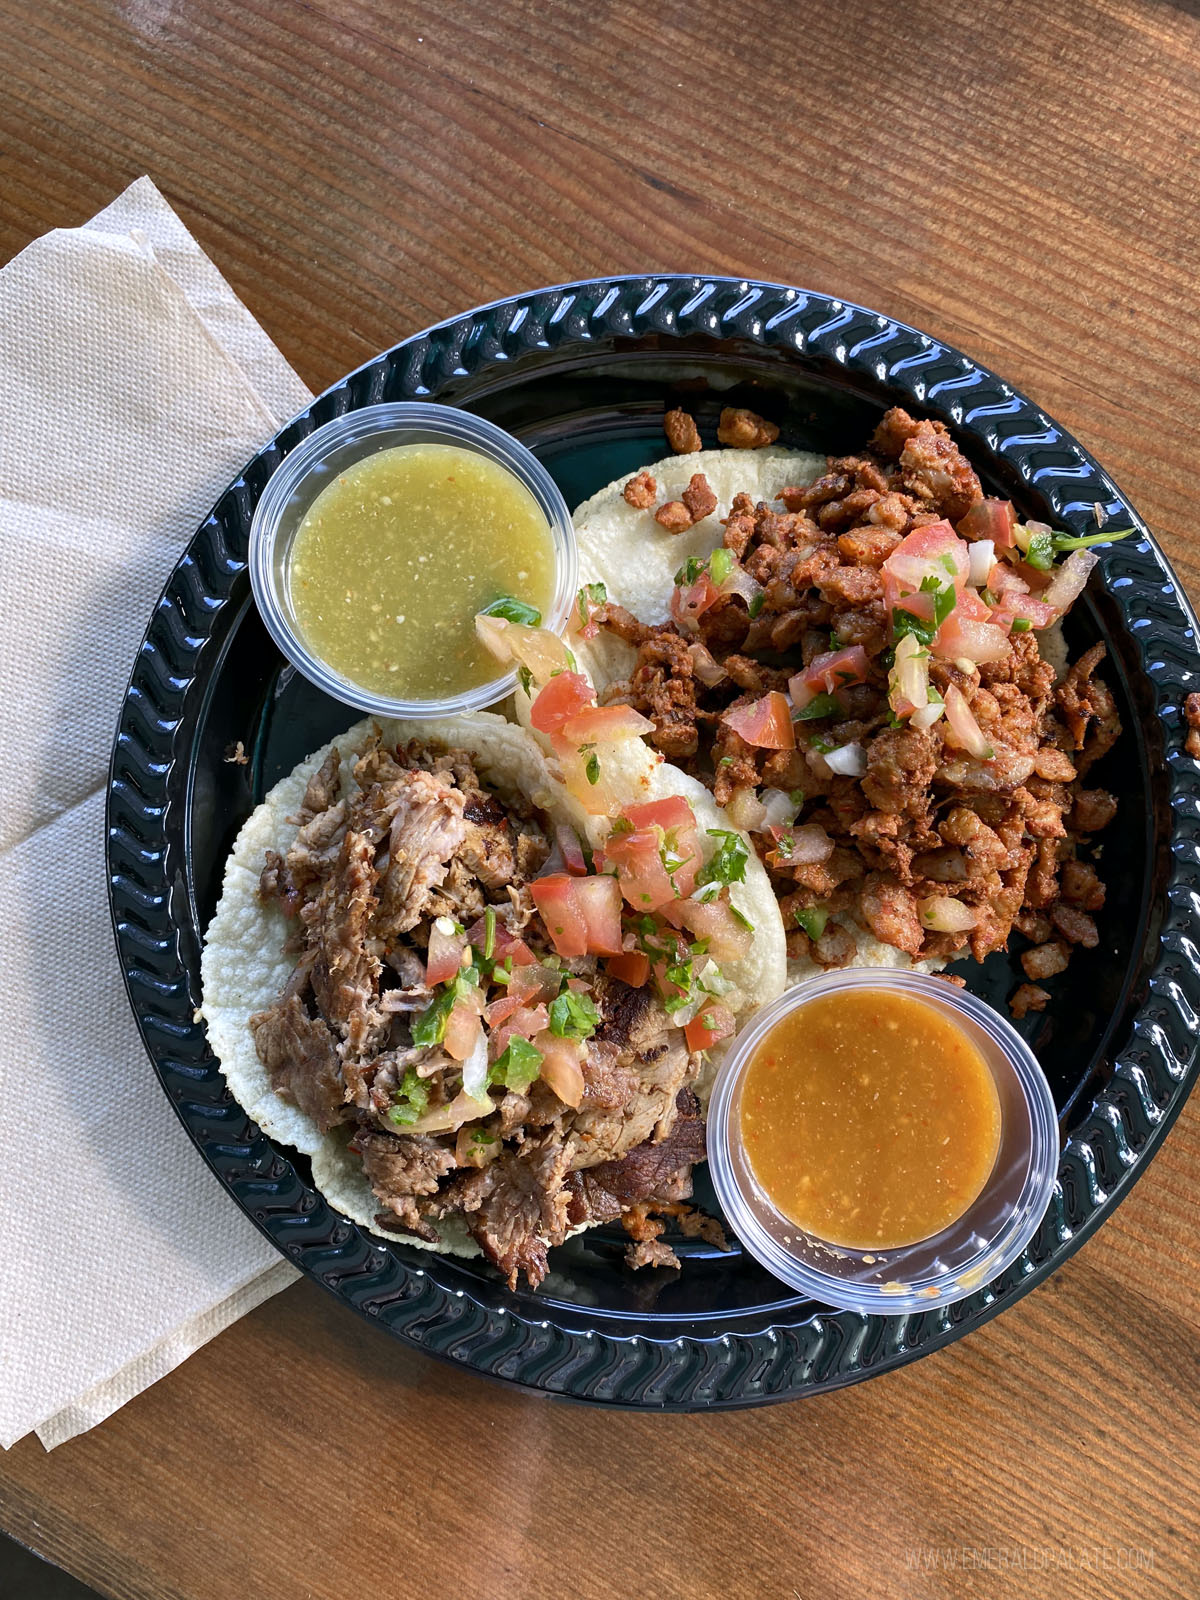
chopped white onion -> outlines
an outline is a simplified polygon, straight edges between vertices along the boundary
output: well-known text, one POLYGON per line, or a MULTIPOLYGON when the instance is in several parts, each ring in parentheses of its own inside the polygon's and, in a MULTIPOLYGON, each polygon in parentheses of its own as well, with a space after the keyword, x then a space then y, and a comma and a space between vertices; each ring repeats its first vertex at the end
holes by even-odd
POLYGON ((889 701, 895 715, 902 715, 905 710, 919 710, 928 704, 928 653, 912 634, 904 634, 896 646, 894 663, 889 676, 889 701))
POLYGON ((823 754, 829 768, 836 774, 851 777, 862 777, 867 771, 867 757, 864 749, 859 743, 851 743, 823 754))
POLYGON ((945 713, 945 706, 943 701, 938 701, 929 703, 913 713, 910 719, 911 726, 918 729, 925 730, 934 725, 945 713))
POLYGON ((1050 583, 1040 597, 1044 603, 1064 614, 1083 590, 1091 571, 1100 559, 1092 550, 1076 550, 1071 553, 1063 564, 1055 573, 1050 583))
POLYGON ((729 574, 720 586, 721 592, 728 595, 739 595, 746 600, 748 607, 764 593, 763 586, 757 583, 736 560, 729 574))
POLYGON ((488 1053, 487 1040, 484 1030, 480 1028, 475 1044, 467 1058, 462 1064, 462 1085, 464 1093, 472 1099, 481 1102, 487 1098, 488 1053))
POLYGON ((947 689, 945 700, 945 712, 954 743, 975 759, 984 761, 992 759, 994 753, 978 724, 963 694, 954 684, 947 689))
POLYGON ((985 539, 971 543, 969 552, 968 584, 977 588, 985 586, 992 567, 995 561, 995 548, 994 541, 985 539))
POLYGON ((950 933, 964 932, 976 926, 978 913, 953 897, 934 895, 918 901, 918 911, 922 926, 931 931, 950 933))
POLYGON ((769 787, 762 792, 761 801, 765 814, 763 826, 789 826, 795 819, 800 809, 800 803, 793 801, 785 791, 769 787))
POLYGON ((693 642, 688 647, 692 659, 694 675, 707 687, 712 687, 724 680, 728 675, 725 669, 715 659, 705 645, 699 642, 693 642))
POLYGON ((735 985, 722 975, 719 967, 710 959, 704 965, 697 976, 697 985, 709 994, 723 997, 734 991, 735 985))
MULTIPOLYGON (((818 864, 829 859, 835 849, 834 842, 819 824, 806 824, 789 832, 791 846, 786 858, 788 866, 818 864)), ((828 759, 832 763, 833 755, 843 752, 833 752, 828 759)), ((843 750, 858 748, 853 746, 846 746, 843 750)), ((865 770, 865 756, 862 770, 865 770)), ((861 774, 851 773, 856 776, 861 774)))
POLYGON ((735 790, 726 808, 727 815, 736 827, 746 832, 760 831, 766 824, 766 809, 759 800, 754 789, 747 786, 735 790))

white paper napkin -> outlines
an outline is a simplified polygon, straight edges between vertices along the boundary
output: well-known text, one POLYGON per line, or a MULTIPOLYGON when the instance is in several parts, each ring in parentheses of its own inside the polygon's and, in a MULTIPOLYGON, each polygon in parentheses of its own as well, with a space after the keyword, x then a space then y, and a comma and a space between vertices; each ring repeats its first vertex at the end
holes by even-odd
POLYGON ((0 271, 0 1440, 6 1448, 33 1428, 48 1448, 95 1424, 296 1275, 249 1223, 201 1162, 159 1088, 131 1019, 116 962, 106 902, 103 809, 110 746, 126 678, 155 599, 188 537, 246 459, 311 396, 151 183, 143 177, 85 227, 49 233, 0 271))

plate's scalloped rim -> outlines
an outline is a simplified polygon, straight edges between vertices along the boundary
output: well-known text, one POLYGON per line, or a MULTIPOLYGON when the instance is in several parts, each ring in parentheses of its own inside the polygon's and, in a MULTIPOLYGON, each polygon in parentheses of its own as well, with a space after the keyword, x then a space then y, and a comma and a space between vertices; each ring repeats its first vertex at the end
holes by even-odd
POLYGON ((667 1410, 751 1405, 845 1385, 927 1353, 995 1315, 1053 1270, 1120 1202, 1168 1130, 1197 1078, 1200 995, 1200 767, 1184 753, 1183 697, 1200 684, 1194 616, 1169 565, 1114 482, 1065 431, 1003 380, 927 334, 857 305, 786 285, 739 279, 649 274, 580 281, 495 301, 417 334, 347 375, 288 423, 247 466, 208 515, 165 587, 135 661, 114 745, 108 803, 109 892, 120 962, 137 1023, 164 1088, 197 1146, 236 1199, 284 1254, 355 1309, 428 1353, 528 1388, 608 1405, 667 1410), (751 1332, 679 1333, 672 1322, 660 1337, 567 1329, 529 1312, 529 1296, 483 1306, 462 1286, 444 1286, 427 1258, 417 1265, 340 1217, 229 1098, 194 1010, 194 980, 179 944, 186 869, 168 835, 173 808, 184 805, 174 773, 186 761, 188 697, 244 564, 249 517, 271 470, 311 429, 349 409, 386 399, 435 398, 458 377, 595 339, 649 334, 666 339, 705 334, 814 358, 867 380, 883 396, 943 417, 977 450, 1001 460, 1067 524, 1091 531, 1097 500, 1117 525, 1134 524, 1143 538, 1100 551, 1103 580, 1121 582, 1121 604, 1161 721, 1174 826, 1159 950, 1129 1041, 1064 1148, 1054 1200, 1029 1249, 1001 1279, 941 1311, 890 1318, 826 1311, 798 1301, 795 1316, 751 1332))

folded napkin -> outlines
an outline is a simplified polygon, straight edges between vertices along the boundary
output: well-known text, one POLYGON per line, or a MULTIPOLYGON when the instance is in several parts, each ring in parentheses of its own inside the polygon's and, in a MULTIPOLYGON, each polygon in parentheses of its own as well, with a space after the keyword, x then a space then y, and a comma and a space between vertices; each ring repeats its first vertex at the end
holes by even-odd
POLYGON ((236 472, 270 434, 311 396, 148 179, 142 178, 85 227, 49 233, 0 271, 0 1215, 0 1445, 9 1446, 33 1428, 48 1448, 94 1425, 294 1276, 201 1163, 160 1089, 133 1024, 116 962, 106 897, 103 811, 109 753, 122 693, 154 601, 188 538, 236 472))

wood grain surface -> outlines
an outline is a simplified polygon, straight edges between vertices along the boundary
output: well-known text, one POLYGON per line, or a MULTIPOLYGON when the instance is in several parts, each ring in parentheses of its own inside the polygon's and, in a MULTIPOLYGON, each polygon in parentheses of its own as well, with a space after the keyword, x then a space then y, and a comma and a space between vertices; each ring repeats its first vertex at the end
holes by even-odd
MULTIPOLYGON (((1148 519, 1193 594, 1200 591, 1200 533, 1191 504, 1200 319, 1200 162, 1196 139, 1200 25, 1192 6, 1156 0, 1049 5, 1023 0, 810 3, 610 0, 0 0, 0 258, 52 227, 78 224, 147 171, 313 389, 421 326, 493 297, 577 276, 644 269, 716 271, 785 280, 860 301, 947 338, 1024 388, 1100 457, 1148 519)), ((1196 1595, 1200 1587, 1198 1469, 1200 1104, 1185 1113, 1129 1202, 1050 1283, 968 1339, 901 1372, 818 1400, 750 1413, 670 1418, 604 1413, 529 1399, 435 1364, 384 1338, 305 1283, 262 1307, 96 1430, 48 1455, 31 1438, 0 1459, 0 1525, 120 1600, 407 1600, 411 1597, 879 1597, 1196 1595)))

